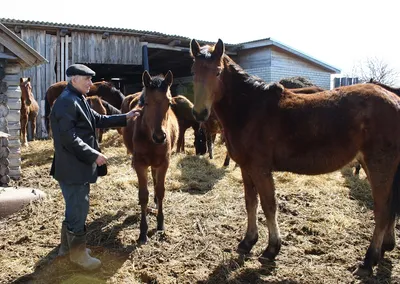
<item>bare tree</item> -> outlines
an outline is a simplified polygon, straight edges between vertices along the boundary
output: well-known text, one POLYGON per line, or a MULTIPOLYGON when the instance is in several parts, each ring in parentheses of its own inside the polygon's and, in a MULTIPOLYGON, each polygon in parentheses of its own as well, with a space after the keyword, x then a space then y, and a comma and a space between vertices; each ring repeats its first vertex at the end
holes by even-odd
POLYGON ((352 76, 358 77, 361 82, 366 82, 372 79, 381 83, 388 85, 393 86, 398 80, 399 73, 394 69, 390 67, 388 63, 383 60, 376 57, 369 57, 362 61, 361 61, 353 67, 352 73, 355 74, 352 76))

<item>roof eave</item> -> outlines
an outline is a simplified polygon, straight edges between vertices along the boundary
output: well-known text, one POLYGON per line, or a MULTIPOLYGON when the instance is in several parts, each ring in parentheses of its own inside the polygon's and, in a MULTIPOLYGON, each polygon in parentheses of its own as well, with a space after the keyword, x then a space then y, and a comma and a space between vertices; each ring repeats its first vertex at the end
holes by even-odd
POLYGON ((48 60, 42 56, 35 50, 14 33, 1 23, 0 24, 0 29, 4 34, 0 38, 0 40, 6 48, 8 48, 11 52, 15 53, 18 57, 22 59, 27 67, 32 67, 47 63, 48 63, 48 60), (21 51, 17 52, 13 44, 17 43, 18 45, 22 47, 25 52, 24 56, 21 51))
POLYGON ((270 38, 265 38, 267 39, 263 39, 244 43, 238 44, 240 50, 256 48, 258 47, 275 46, 281 49, 297 56, 313 63, 332 73, 333 73, 337 74, 341 72, 341 70, 328 64, 316 59, 297 50, 270 38))

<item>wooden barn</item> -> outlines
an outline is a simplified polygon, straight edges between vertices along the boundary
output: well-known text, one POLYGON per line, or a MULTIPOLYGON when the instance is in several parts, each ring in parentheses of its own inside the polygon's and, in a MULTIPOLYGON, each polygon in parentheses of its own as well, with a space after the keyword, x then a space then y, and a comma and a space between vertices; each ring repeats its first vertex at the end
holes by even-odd
MULTIPOLYGON (((99 27, 7 19, 0 19, 0 23, 5 25, 40 54, 48 60, 48 64, 25 70, 22 75, 33 79, 34 92, 36 99, 44 104, 45 93, 48 87, 55 82, 65 80, 65 71, 68 66, 74 63, 84 63, 97 72, 92 81, 107 80, 113 81, 116 87, 126 94, 132 93, 141 89, 141 75, 144 70, 149 70, 152 75, 164 73, 171 69, 174 75, 173 93, 185 94, 190 98, 192 91, 192 85, 191 68, 192 60, 189 53, 190 38, 147 31, 128 29, 99 27)), ((251 74, 256 75, 268 82, 275 81, 285 77, 302 76, 307 77, 318 86, 330 89, 330 75, 340 72, 340 70, 269 38, 261 40, 237 44, 226 44, 226 51, 232 58, 251 74)), ((39 136, 46 137, 43 121, 45 107, 41 107, 41 116, 37 124, 37 132, 39 136)), ((207 42, 199 41, 202 45, 207 42)))
POLYGON ((10 178, 18 179, 21 173, 20 128, 21 91, 19 86, 20 74, 24 72, 23 70, 33 70, 35 66, 39 66, 49 62, 29 45, 0 23, 0 138, 0 184, 5 185, 9 182, 10 178))

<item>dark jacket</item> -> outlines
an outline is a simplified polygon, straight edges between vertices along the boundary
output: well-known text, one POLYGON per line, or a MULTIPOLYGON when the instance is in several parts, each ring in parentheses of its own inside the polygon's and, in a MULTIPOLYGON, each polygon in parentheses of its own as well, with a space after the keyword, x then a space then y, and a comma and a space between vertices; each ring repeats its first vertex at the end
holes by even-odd
POLYGON ((77 184, 92 183, 96 182, 98 176, 96 160, 100 152, 98 143, 96 137, 95 128, 102 128, 121 127, 126 126, 126 114, 108 116, 99 114, 90 108, 84 97, 69 83, 62 93, 57 99, 53 106, 50 116, 51 126, 55 151, 52 166, 50 173, 56 180, 71 184, 77 184))

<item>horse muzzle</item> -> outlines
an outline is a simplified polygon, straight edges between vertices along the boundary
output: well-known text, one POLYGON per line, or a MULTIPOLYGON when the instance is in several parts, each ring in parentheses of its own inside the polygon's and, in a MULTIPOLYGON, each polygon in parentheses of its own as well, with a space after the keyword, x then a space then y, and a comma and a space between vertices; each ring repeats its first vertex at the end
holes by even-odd
POLYGON ((196 121, 201 122, 202 122, 206 121, 209 117, 210 113, 207 109, 203 109, 202 111, 198 112, 194 109, 193 108, 192 113, 193 115, 196 120, 196 121))
POLYGON ((162 132, 158 134, 154 133, 153 132, 152 138, 153 142, 157 144, 164 144, 166 141, 166 133, 164 132, 162 132))

